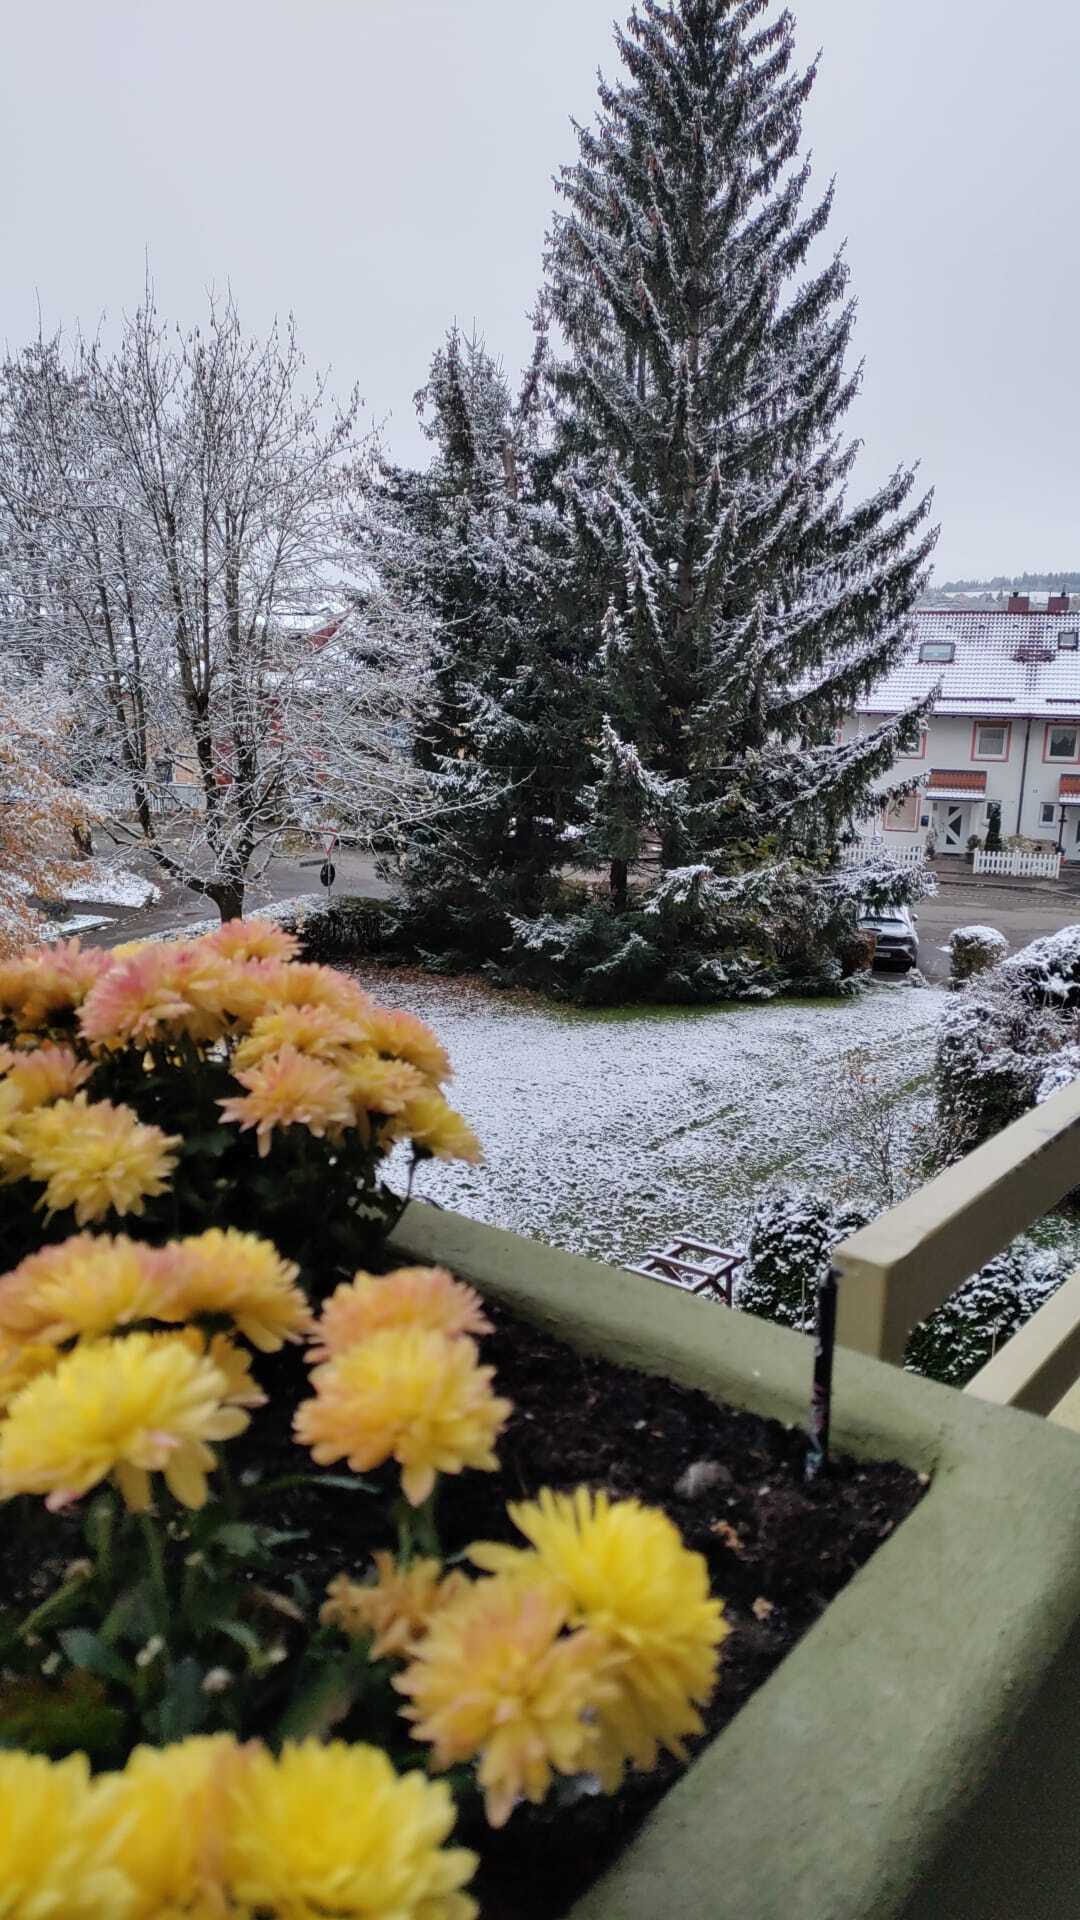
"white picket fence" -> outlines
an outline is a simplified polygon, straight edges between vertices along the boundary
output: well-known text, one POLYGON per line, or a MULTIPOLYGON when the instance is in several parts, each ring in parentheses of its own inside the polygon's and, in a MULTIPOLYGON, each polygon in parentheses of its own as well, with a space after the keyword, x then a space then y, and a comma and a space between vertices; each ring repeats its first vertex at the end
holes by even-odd
POLYGON ((973 865, 974 875, 1057 879, 1060 875, 1063 855, 1055 849, 1044 854, 1037 854, 1018 849, 1008 849, 1000 852, 975 851, 973 865))
POLYGON ((897 867, 914 869, 923 866, 926 861, 926 850, 922 844, 899 847, 890 846, 880 837, 865 837, 841 850, 841 865, 846 868, 862 865, 869 860, 888 858, 897 867))

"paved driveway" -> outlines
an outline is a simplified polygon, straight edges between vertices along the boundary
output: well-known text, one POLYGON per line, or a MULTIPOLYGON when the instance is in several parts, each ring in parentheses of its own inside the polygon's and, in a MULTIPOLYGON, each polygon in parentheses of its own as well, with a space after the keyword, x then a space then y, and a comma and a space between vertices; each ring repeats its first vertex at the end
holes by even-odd
POLYGON ((1038 937, 1080 922, 1080 896, 1063 887, 1024 888, 982 883, 972 880, 967 884, 943 880, 937 897, 920 903, 917 908, 920 938, 920 965, 926 978, 935 982, 948 978, 949 960, 943 949, 951 933, 960 926, 977 923, 994 927, 1006 937, 1013 952, 1038 937))

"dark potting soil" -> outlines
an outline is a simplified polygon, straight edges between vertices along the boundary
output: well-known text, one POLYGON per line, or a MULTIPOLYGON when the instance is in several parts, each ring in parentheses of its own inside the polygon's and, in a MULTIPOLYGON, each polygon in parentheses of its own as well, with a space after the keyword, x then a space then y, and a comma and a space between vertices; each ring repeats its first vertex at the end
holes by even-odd
MULTIPOLYGON (((497 1388, 515 1407, 500 1442, 497 1474, 468 1473, 444 1483, 437 1521, 447 1556, 482 1538, 520 1542, 506 1516, 506 1502, 584 1484, 667 1510, 688 1546, 703 1554, 732 1630, 723 1644, 719 1680, 699 1747, 719 1733, 922 1496, 926 1480, 899 1464, 833 1459, 828 1476, 810 1489, 802 1483, 807 1441, 802 1431, 712 1402, 707 1395, 579 1353, 489 1302, 495 1332, 483 1342, 484 1359, 495 1366, 497 1388)), ((557 1920, 603 1871, 682 1771, 666 1757, 651 1776, 632 1775, 614 1798, 556 1790, 544 1808, 519 1807, 500 1834, 465 1813, 454 1837, 480 1851, 482 1861, 474 1887, 484 1920, 557 1920)), ((339 1571, 362 1577, 374 1547, 393 1545, 386 1528, 391 1503, 359 1494, 299 1490, 276 1497, 272 1524, 308 1530, 293 1563, 315 1594, 339 1571)), ((297 1348, 273 1357, 258 1356, 255 1370, 271 1401, 228 1451, 233 1473, 253 1469, 268 1481, 304 1466, 290 1433, 292 1408, 307 1392, 307 1369, 297 1348)), ((7 1593, 21 1585, 20 1572, 0 1556, 0 1582, 7 1593)), ((396 1488, 396 1473, 387 1469, 387 1491, 396 1488)))

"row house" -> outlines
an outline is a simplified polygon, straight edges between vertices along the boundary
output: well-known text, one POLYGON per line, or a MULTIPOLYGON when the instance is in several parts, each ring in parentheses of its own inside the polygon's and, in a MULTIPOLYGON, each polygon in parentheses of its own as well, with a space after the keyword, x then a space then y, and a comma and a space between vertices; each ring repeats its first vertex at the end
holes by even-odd
POLYGON ((924 843, 932 827, 939 854, 962 855, 971 835, 985 836, 990 803, 1000 804, 1002 840, 1017 834, 1061 850, 1067 860, 1080 860, 1080 599, 1059 594, 1035 611, 1025 597, 1014 596, 1003 610, 929 610, 916 614, 913 642, 898 665, 866 698, 842 731, 842 738, 856 737, 935 692, 934 712, 882 788, 908 777, 920 780, 919 790, 882 811, 867 827, 898 847, 924 843))

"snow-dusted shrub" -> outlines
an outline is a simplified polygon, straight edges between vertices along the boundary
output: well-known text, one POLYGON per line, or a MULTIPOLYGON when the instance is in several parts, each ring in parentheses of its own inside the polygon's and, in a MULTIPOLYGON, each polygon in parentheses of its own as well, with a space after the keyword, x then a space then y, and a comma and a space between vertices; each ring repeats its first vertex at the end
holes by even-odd
POLYGON ((947 1384, 963 1387, 1008 1339, 1051 1297, 1066 1276, 1062 1260, 1023 1237, 991 1261, 911 1333, 905 1361, 907 1369, 947 1384))
POLYGON ((943 1159, 956 1159, 999 1131, 1072 1078, 1073 1049, 1080 1038, 1080 926, 1073 926, 1038 940, 974 980, 947 1008, 939 1030, 936 1057, 937 1117, 943 1159))
POLYGON ((751 1220, 744 1271, 737 1288, 736 1304, 740 1310, 807 1332, 814 1324, 817 1285, 828 1273, 833 1247, 866 1224, 866 1215, 854 1208, 839 1208, 825 1198, 784 1186, 759 1200, 751 1220))
POLYGON ((995 928, 975 924, 956 929, 948 942, 951 964, 951 984, 957 988, 970 978, 1000 964, 1007 957, 1008 943, 1004 936, 995 928))

